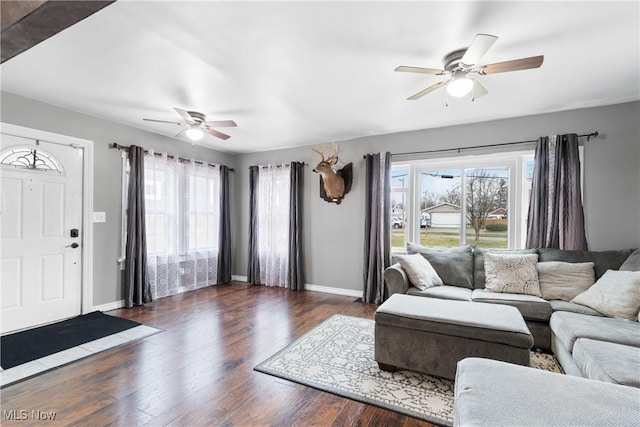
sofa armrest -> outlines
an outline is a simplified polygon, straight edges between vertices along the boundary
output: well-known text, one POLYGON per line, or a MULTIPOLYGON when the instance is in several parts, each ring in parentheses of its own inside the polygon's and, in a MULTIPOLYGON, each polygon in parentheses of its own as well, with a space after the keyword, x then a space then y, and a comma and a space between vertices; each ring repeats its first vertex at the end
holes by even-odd
POLYGON ((396 293, 405 294, 411 285, 405 271, 398 262, 384 270, 385 297, 387 298, 396 293))

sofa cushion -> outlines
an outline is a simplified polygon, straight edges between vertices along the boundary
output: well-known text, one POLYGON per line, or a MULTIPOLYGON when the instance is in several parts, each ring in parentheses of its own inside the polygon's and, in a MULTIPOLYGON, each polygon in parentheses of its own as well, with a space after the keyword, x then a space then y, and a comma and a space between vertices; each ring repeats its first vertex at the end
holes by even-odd
POLYGON ((550 261, 548 262, 539 262, 537 266, 540 289, 544 299, 549 300, 560 300, 569 301, 592 286, 595 281, 594 262, 580 263, 568 263, 560 261, 550 261))
POLYGON ((640 248, 632 252, 629 256, 619 268, 619 270, 624 271, 640 271, 640 248))
POLYGON ((575 342, 573 350, 573 359, 581 370, 586 378, 613 383, 635 387, 640 387, 640 348, 584 338, 580 338, 575 342))
POLYGON ((471 301, 472 290, 455 286, 444 285, 442 286, 437 286, 422 290, 411 286, 407 292, 408 295, 427 297, 450 300, 471 301))
POLYGON ((568 312, 554 312, 551 317, 550 322, 550 327, 557 340, 568 352, 572 353, 575 341, 580 338, 586 338, 632 346, 636 347, 640 347, 640 323, 619 319, 604 317, 599 317, 568 312))
POLYGON ((548 321, 552 313, 551 306, 548 301, 536 296, 520 294, 500 293, 489 292, 483 289, 475 289, 472 293, 472 301, 478 302, 509 305, 518 309, 526 320, 548 321))
POLYGON ((419 253, 429 261, 445 285, 457 286, 472 289, 473 287, 473 258, 472 247, 468 245, 451 248, 428 248, 415 243, 407 242, 407 253, 412 254, 419 253))
POLYGON ((596 310, 607 316, 629 320, 637 320, 640 309, 640 271, 626 271, 608 270, 594 285, 584 292, 574 298, 571 302, 577 303, 587 306, 596 310))
POLYGON ((630 249, 605 251, 585 251, 565 250, 546 248, 538 248, 539 258, 539 262, 558 261, 573 263, 594 262, 594 268, 596 280, 602 276, 608 269, 612 269, 617 270, 634 250, 630 249))
POLYGON ((486 277, 485 290, 492 292, 520 294, 532 295, 540 297, 542 296, 540 289, 537 270, 537 266, 538 254, 500 254, 488 252, 485 255, 485 275, 486 277))
POLYGON ((537 254, 536 249, 514 250, 495 250, 483 249, 478 247, 474 247, 473 252, 474 265, 473 278, 474 288, 479 289, 485 288, 486 277, 485 274, 485 253, 488 252, 494 253, 519 254, 537 254))
POLYGON ((593 309, 582 305, 566 301, 560 300, 550 300, 549 302, 553 311, 554 312, 559 311, 563 311, 576 313, 602 317, 604 315, 593 309))
POLYGON ((458 362, 455 382, 453 420, 454 427, 471 426, 513 427, 546 426, 633 426, 638 424, 638 404, 640 397, 639 389, 555 373, 492 360, 477 358, 468 358, 458 362))
POLYGON ((406 272, 412 284, 419 289, 423 290, 435 286, 439 286, 443 285, 443 281, 439 276, 428 260, 419 254, 413 254, 411 255, 399 255, 396 257, 398 262, 406 272))

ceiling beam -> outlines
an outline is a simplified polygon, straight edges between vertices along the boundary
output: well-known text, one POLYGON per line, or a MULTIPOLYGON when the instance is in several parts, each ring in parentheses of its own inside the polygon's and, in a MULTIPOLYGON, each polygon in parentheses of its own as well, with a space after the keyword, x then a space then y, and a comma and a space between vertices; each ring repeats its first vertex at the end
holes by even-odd
POLYGON ((114 2, 116 0, 104 1, 63 1, 53 0, 21 1, 1 0, 0 5, 1 23, 0 48, 1 64, 6 61, 89 16, 114 2))

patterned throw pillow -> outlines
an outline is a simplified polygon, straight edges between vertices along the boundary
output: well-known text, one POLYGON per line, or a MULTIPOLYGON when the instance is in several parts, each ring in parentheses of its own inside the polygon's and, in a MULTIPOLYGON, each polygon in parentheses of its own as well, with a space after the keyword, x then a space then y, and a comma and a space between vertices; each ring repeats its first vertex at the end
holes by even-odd
POLYGON ((486 279, 485 290, 490 292, 524 294, 542 297, 538 279, 537 264, 538 258, 538 254, 513 254, 495 253, 487 252, 485 255, 485 273, 486 279))
POLYGON ((398 261, 407 274, 412 284, 419 289, 424 290, 434 286, 439 286, 443 285, 443 282, 431 264, 421 254, 414 254, 410 255, 400 255, 396 257, 398 261))

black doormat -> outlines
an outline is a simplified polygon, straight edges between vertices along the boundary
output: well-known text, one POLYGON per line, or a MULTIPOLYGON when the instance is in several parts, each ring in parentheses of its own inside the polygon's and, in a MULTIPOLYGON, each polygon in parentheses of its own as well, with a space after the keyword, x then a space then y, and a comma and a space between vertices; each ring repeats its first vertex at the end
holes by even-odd
POLYGON ((95 340, 141 325, 140 323, 118 317, 107 315, 99 311, 90 313, 52 324, 0 337, 0 366, 5 370, 95 340))

